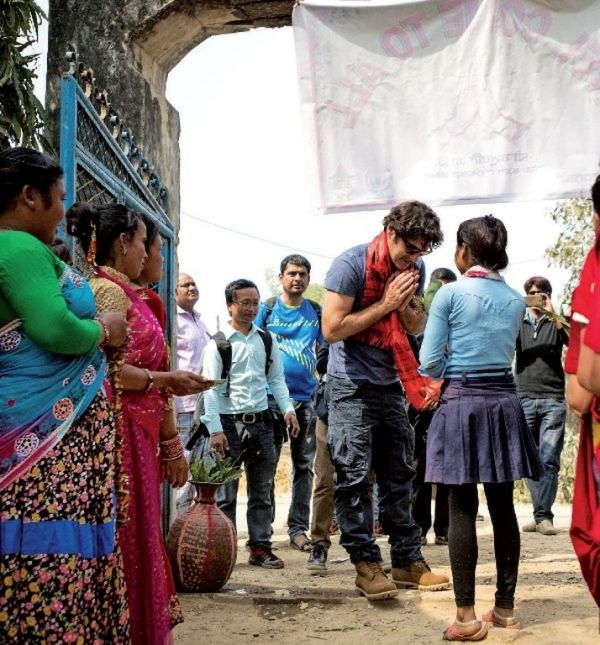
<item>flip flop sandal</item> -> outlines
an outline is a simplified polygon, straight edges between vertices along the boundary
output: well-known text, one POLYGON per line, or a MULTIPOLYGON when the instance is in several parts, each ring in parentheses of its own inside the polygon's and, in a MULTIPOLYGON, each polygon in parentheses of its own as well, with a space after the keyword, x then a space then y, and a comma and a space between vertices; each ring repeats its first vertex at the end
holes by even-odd
POLYGON ((454 641, 480 641, 486 638, 489 628, 488 623, 484 620, 479 621, 478 619, 464 623, 456 621, 443 632, 443 640, 454 641), (466 626, 475 624, 480 623, 481 627, 478 632, 468 635, 463 634, 456 629, 456 625, 466 626))
POLYGON ((290 542, 290 547, 295 550, 303 552, 310 552, 312 543, 307 537, 307 536, 303 534, 299 534, 293 538, 290 542), (303 542, 299 543, 295 541, 302 538, 303 542))
POLYGON ((483 619, 497 627, 516 630, 521 629, 522 625, 515 617, 503 617, 496 613, 494 609, 492 609, 485 614, 484 613, 483 619))

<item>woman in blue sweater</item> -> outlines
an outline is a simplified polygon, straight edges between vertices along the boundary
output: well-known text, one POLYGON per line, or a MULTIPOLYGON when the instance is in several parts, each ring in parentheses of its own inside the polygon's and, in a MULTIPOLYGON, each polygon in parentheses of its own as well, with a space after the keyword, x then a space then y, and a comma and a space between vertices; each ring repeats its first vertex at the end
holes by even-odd
POLYGON ((486 637, 489 624, 515 629, 521 627, 513 615, 520 551, 520 536, 513 503, 513 482, 524 477, 537 479, 541 470, 536 447, 523 415, 511 369, 518 331, 525 312, 525 304, 522 296, 506 284, 498 272, 507 266, 507 232, 501 221, 490 215, 463 222, 458 228, 455 264, 463 276, 459 281, 443 286, 433 300, 420 354, 421 370, 428 376, 445 379, 441 403, 432 421, 428 435, 426 481, 449 485, 449 548, 457 609, 456 620, 444 633, 445 640, 481 640, 486 637), (477 561, 476 517, 478 508, 477 483, 483 483, 493 527, 497 575, 495 606, 479 621, 475 614, 475 569, 477 561))

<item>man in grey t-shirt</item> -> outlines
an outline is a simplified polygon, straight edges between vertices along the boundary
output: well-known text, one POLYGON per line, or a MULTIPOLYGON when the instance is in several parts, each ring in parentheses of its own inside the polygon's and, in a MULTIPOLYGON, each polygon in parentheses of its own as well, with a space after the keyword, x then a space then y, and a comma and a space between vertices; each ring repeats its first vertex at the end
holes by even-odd
POLYGON ((367 262, 368 243, 349 249, 334 260, 325 280, 326 293, 322 323, 324 337, 331 343, 327 374, 329 409, 328 443, 336 474, 335 497, 336 516, 341 530, 341 544, 346 548, 357 571, 356 586, 359 592, 373 600, 388 598, 397 595, 397 586, 432 590, 449 588, 448 578, 431 572, 420 551, 421 533, 412 516, 411 507, 413 468, 414 432, 408 421, 403 390, 391 350, 376 347, 352 338, 398 309, 405 331, 418 334, 424 325, 424 315, 420 316, 408 305, 415 293, 422 293, 425 275, 421 257, 442 242, 439 218, 429 207, 419 202, 404 202, 393 208, 383 221, 390 263, 397 270, 382 288, 379 300, 361 309, 360 304, 370 268, 367 262), (373 510, 370 495, 370 473, 374 469, 380 494, 380 520, 384 531, 390 538, 392 565, 392 581, 381 570, 381 554, 373 534, 373 510))

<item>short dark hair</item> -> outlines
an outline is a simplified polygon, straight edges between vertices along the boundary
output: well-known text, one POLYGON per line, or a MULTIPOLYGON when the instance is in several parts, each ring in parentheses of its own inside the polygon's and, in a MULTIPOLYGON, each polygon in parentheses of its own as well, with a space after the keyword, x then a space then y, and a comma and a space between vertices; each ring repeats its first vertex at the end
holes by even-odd
POLYGON ((420 201, 408 201, 396 205, 383 220, 383 228, 391 227, 395 232, 397 236, 405 240, 410 239, 421 238, 433 249, 439 247, 443 240, 439 217, 430 207, 420 201))
POLYGON ((63 169, 53 158, 36 150, 23 147, 14 147, 0 152, 0 216, 8 209, 25 185, 29 185, 40 191, 48 205, 50 204, 49 192, 54 183, 64 175, 63 169))
POLYGON ((69 247, 67 245, 61 238, 56 237, 48 246, 53 253, 62 261, 69 265, 73 264, 72 258, 69 247))
POLYGON ((457 245, 467 245, 475 263, 490 270, 502 270, 509 264, 506 249, 508 238, 506 229, 502 221, 490 214, 483 217, 473 218, 460 223, 457 233, 457 245))
POLYGON ((66 214, 67 224, 67 233, 79 239, 84 252, 87 253, 94 227, 96 232, 96 262, 103 265, 108 258, 112 244, 124 232, 130 240, 138 229, 142 216, 128 209, 125 205, 116 203, 94 206, 84 202, 78 202, 69 208, 66 214))
POLYGON ((532 286, 536 286, 540 290, 550 296, 552 295, 552 287, 550 282, 547 278, 540 276, 533 276, 526 281, 524 285, 524 290, 527 295, 532 286))
POLYGON ((256 289, 260 298, 260 293, 256 284, 250 280, 244 279, 238 279, 231 282, 226 286, 225 290, 225 294, 226 304, 230 305, 234 303, 235 292, 239 290, 248 288, 252 288, 256 289))
POLYGON ((301 255, 297 254, 292 254, 287 256, 281 261, 280 266, 280 274, 282 275, 285 271, 288 264, 293 264, 299 266, 305 267, 309 275, 311 271, 311 265, 307 258, 301 255))
POLYGON ((454 271, 448 268, 442 267, 435 269, 431 274, 430 281, 438 280, 448 282, 454 282, 457 280, 457 276, 454 271))
POLYGON ((591 189, 591 194, 594 212, 600 216, 600 174, 596 178, 594 183, 591 189))

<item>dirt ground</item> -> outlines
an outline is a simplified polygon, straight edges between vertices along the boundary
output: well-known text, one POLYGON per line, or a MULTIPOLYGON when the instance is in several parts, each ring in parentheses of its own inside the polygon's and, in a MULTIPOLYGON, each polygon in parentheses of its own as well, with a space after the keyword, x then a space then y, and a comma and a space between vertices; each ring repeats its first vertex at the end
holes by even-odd
MULTIPOLYGON (((277 553, 285 562, 284 570, 270 571, 247 565, 245 507, 243 496, 238 501, 238 559, 232 575, 224 590, 218 594, 184 594, 180 596, 186 620, 174 630, 175 645, 213 645, 277 643, 281 645, 304 643, 339 643, 345 645, 423 645, 440 642, 442 633, 453 617, 455 609, 452 591, 433 592, 401 591, 396 599, 372 603, 357 595, 354 589, 354 571, 345 552, 338 544, 339 536, 332 536, 328 570, 324 576, 312 576, 305 568, 307 554, 290 549, 284 524, 289 503, 286 482, 280 480, 273 540, 277 553)), ((554 507, 558 535, 551 538, 529 533, 522 534, 520 578, 517 590, 517 612, 523 624, 523 630, 514 631, 492 628, 486 642, 493 643, 517 642, 521 645, 569 645, 599 643, 598 611, 584 584, 568 536, 570 505, 554 507)), ((476 593, 478 615, 493 606, 495 571, 491 525, 486 507, 482 503, 481 510, 486 520, 478 524, 479 552, 476 593)), ((423 549, 424 556, 434 570, 450 574, 447 546, 426 545, 423 549)), ((516 508, 520 526, 531 520, 531 506, 520 503, 516 508)), ((387 538, 379 538, 384 559, 388 556, 387 538)))

